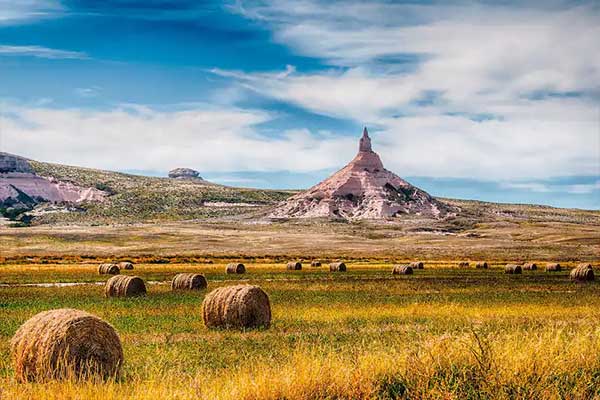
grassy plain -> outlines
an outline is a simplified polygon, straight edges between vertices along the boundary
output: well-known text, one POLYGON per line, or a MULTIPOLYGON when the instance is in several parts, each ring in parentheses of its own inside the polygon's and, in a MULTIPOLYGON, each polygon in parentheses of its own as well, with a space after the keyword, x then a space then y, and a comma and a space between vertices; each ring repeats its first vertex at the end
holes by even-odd
POLYGON ((458 202, 463 211, 460 217, 434 221, 411 217, 377 223, 353 223, 288 221, 268 223, 260 219, 231 219, 96 225, 62 223, 0 230, 0 399, 360 399, 600 399, 600 283, 576 284, 569 282, 568 272, 525 271, 522 275, 504 275, 501 268, 507 262, 558 261, 570 268, 581 260, 600 265, 600 211, 563 210, 546 207, 458 202), (90 311, 113 324, 123 340, 126 362, 121 380, 106 382, 58 382, 24 385, 15 383, 9 356, 9 341, 19 325, 39 311, 67 306, 90 311), (241 281, 260 285, 271 297, 274 323, 270 329, 244 332, 207 330, 201 321, 200 308, 205 293, 171 293, 167 282, 177 272, 204 272, 212 289, 241 281), (128 259, 137 263, 133 273, 148 281, 149 295, 136 299, 104 299, 102 282, 107 278, 97 275, 98 262, 128 259), (334 273, 305 266, 302 271, 285 271, 284 262, 298 258, 330 260, 340 258, 350 261, 348 273, 334 273), (426 268, 412 276, 392 277, 391 263, 418 259, 426 261, 426 268), (239 259, 248 266, 248 274, 239 276, 224 275, 224 263, 239 259), (492 266, 489 270, 457 269, 459 260, 487 260, 492 266), (24 286, 33 283, 87 283, 74 286, 24 286))
POLYGON ((11 261, 46 260, 52 262, 79 261, 87 259, 113 259, 117 257, 134 258, 141 261, 160 258, 176 261, 191 257, 208 258, 301 258, 305 257, 348 258, 366 258, 374 260, 419 258, 434 261, 470 259, 489 259, 513 261, 540 260, 572 261, 597 259, 600 254, 600 211, 563 210, 541 207, 498 205, 481 206, 468 203, 472 206, 462 216, 446 220, 433 220, 413 217, 378 223, 361 222, 349 223, 322 221, 305 221, 266 223, 260 220, 218 221, 195 221, 163 223, 144 223, 112 225, 43 225, 26 228, 0 228, 1 258, 11 261))
MULTIPOLYGON (((323 268, 304 267, 302 271, 285 271, 283 264, 247 263, 248 274, 239 276, 223 275, 224 264, 139 264, 133 272, 150 282, 148 296, 135 299, 104 299, 102 286, 93 284, 65 287, 0 286, 0 398, 5 399, 158 399, 380 399, 391 398, 428 399, 600 399, 600 284, 571 284, 565 272, 550 274, 540 271, 526 271, 520 276, 503 275, 498 261, 488 270, 458 269, 449 261, 432 262, 412 276, 393 277, 388 264, 377 262, 350 263, 348 273, 329 273, 323 268), (116 382, 57 382, 45 384, 18 384, 14 381, 9 356, 9 340, 20 324, 39 311, 63 307, 79 308, 97 314, 115 326, 123 341, 126 360, 123 377, 116 382), (273 323, 271 329, 245 332, 207 330, 201 321, 200 306, 206 292, 172 293, 165 281, 178 271, 197 271, 206 274, 210 289, 242 281, 260 285, 272 297, 273 323)), ((7 264, 0 267, 0 283, 44 282, 100 282, 106 279, 97 275, 95 263, 79 264, 7 264)))

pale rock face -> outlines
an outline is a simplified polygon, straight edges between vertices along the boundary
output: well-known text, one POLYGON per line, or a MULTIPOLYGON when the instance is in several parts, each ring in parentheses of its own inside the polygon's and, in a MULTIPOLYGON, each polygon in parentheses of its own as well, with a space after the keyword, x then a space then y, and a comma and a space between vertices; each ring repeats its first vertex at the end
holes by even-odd
POLYGON ((0 204, 10 199, 16 200, 19 196, 20 192, 28 196, 36 202, 47 202, 60 203, 65 202, 74 203, 78 203, 86 201, 104 201, 108 194, 95 188, 83 188, 75 185, 69 182, 63 182, 48 178, 41 177, 35 174, 28 161, 24 158, 4 153, 0 153, 0 204))
POLYGON ((355 158, 345 167, 324 181, 302 193, 297 194, 278 206, 269 216, 273 218, 315 218, 319 217, 351 219, 379 219, 393 217, 403 214, 413 214, 440 217, 447 215, 453 211, 449 206, 433 198, 425 192, 413 186, 393 173, 385 169, 381 160, 377 154, 372 151, 371 140, 365 127, 359 146, 359 151, 355 158))

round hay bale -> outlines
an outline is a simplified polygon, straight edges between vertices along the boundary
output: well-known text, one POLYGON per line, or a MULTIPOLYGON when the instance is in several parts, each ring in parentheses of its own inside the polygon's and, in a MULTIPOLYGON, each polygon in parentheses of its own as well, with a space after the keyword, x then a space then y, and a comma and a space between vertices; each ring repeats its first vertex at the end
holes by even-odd
POLYGON ((172 290, 201 290, 207 288, 207 281, 205 277, 201 274, 191 273, 180 273, 176 274, 172 280, 171 287, 172 290))
POLYGON ((521 274, 522 272, 522 268, 520 265, 512 264, 507 264, 505 267, 505 274, 521 274))
POLYGON ((413 274, 413 267, 409 265, 395 265, 392 270, 392 274, 395 275, 409 275, 413 274))
POLYGON ((136 276, 117 275, 117 276, 112 277, 106 282, 105 289, 105 297, 129 297, 145 295, 147 291, 144 281, 140 278, 136 276))
POLYGON ((482 262, 477 262, 475 265, 476 268, 479 269, 487 269, 488 267, 488 263, 484 261, 482 262))
POLYGON ((120 273, 120 269, 118 265, 117 264, 109 263, 99 264, 99 268, 98 270, 99 274, 107 274, 116 275, 120 273))
POLYGON ((226 273, 229 274, 243 274, 246 272, 245 267, 245 265, 241 263, 229 263, 226 267, 226 273))
POLYGON ((301 270, 302 268, 302 263, 298 261, 299 262, 288 262, 287 266, 287 270, 301 270))
POLYGON ((321 267, 322 265, 320 261, 315 260, 311 262, 311 267, 321 267))
POLYGON ((74 309, 57 309, 39 313, 24 323, 17 331, 11 341, 11 350, 13 357, 16 379, 20 382, 42 381, 51 379, 74 378, 78 379, 97 376, 104 378, 118 377, 123 360, 123 352, 120 339, 114 328, 108 323, 89 313, 74 309))
POLYGON ((263 327, 268 329, 271 319, 271 309, 268 295, 259 286, 245 285, 236 285, 216 289, 207 294, 202 304, 202 314, 205 325, 209 328, 234 328, 238 329, 263 327))
POLYGON ((409 264, 413 269, 424 269, 424 263, 419 261, 420 262, 413 262, 409 264))
POLYGON ((523 265, 523 269, 526 270, 536 270, 538 269, 537 264, 536 264, 532 262, 528 262, 523 265))
POLYGON ((332 262, 334 263, 330 263, 329 268, 330 266, 330 272, 345 272, 347 268, 346 269, 346 264, 343 262, 332 262))
POLYGON ((120 269, 129 270, 133 270, 134 268, 134 266, 132 262, 124 261, 126 262, 120 262, 119 261, 118 266, 120 269))
POLYGON ((469 262, 465 261, 461 261, 460 263, 459 261, 459 265, 458 263, 459 268, 468 268, 470 266, 469 262))
POLYGON ((593 270, 591 264, 586 264, 584 263, 571 270, 570 275, 570 280, 578 282, 593 281, 595 278, 593 270))
POLYGON ((545 268, 545 271, 548 272, 560 272, 562 269, 561 265, 558 263, 548 263, 545 268))
POLYGON ((576 266, 579 268, 587 268, 591 269, 593 268, 591 263, 581 263, 576 266))

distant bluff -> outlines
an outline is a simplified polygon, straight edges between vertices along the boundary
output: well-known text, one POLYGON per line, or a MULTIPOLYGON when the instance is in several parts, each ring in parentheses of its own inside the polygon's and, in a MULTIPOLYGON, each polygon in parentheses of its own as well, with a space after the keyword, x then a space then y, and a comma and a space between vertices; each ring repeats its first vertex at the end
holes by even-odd
POLYGON ((204 179, 200 176, 198 171, 188 168, 177 168, 170 171, 169 172, 168 176, 169 178, 178 179, 196 179, 200 180, 204 179))
POLYGON ((89 201, 103 201, 108 194, 95 188, 84 188, 67 181, 62 181, 37 175, 28 160, 22 157, 0 151, 0 208, 28 208, 42 202, 61 203, 79 203, 89 201))

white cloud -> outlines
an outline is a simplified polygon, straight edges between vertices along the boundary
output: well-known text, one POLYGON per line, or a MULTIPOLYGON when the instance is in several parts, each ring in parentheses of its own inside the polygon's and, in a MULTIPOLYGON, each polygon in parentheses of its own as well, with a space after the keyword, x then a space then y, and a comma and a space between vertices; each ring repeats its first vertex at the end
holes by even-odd
POLYGON ((589 184, 579 184, 569 185, 567 191, 568 193, 575 194, 587 194, 591 193, 595 191, 600 191, 600 181, 596 181, 595 183, 589 184))
POLYGON ((50 59, 87 59, 88 57, 85 53, 74 51, 62 50, 39 46, 22 46, 0 45, 0 56, 26 56, 50 59))
MULTIPOLYGON (((89 111, 77 109, 54 109, 43 106, 19 107, 3 105, 4 116, 0 118, 2 150, 45 161, 115 170, 167 170, 177 167, 190 167, 203 171, 279 171, 307 172, 341 167, 356 154, 359 132, 353 137, 335 135, 327 132, 311 132, 305 129, 284 131, 276 137, 260 135, 257 125, 269 121, 273 116, 262 111, 231 108, 196 108, 183 111, 158 111, 136 105, 125 105, 109 111, 89 111)), ((419 116, 381 121, 383 129, 372 133, 375 150, 380 153, 387 168, 403 176, 439 176, 487 179, 543 178, 551 176, 583 175, 597 171, 600 148, 600 139, 585 122, 541 122, 523 121, 509 124, 503 121, 491 120, 476 122, 464 117, 432 115, 425 118, 419 116), (573 130, 590 132, 590 138, 574 137, 564 133, 573 130)), ((589 188, 575 185, 571 190, 581 192, 589 188)))
POLYGON ((346 161, 344 157, 355 145, 355 141, 342 137, 324 134, 317 137, 304 130, 284 132, 281 136, 276 138, 260 135, 255 125, 272 119, 268 113, 254 110, 215 108, 203 108, 171 112, 160 112, 141 106, 128 105, 109 111, 88 111, 76 109, 26 108, 6 105, 1 119, 3 151, 19 154, 37 160, 115 170, 167 170, 177 167, 191 167, 201 171, 274 171, 279 170, 308 171, 334 167, 346 161))
POLYGON ((88 87, 77 88, 73 91, 79 96, 85 98, 90 98, 98 96, 99 94, 102 90, 100 87, 96 86, 92 86, 88 87))
POLYGON ((47 17, 59 12, 63 9, 59 1, 53 0, 0 0, 0 24, 8 24, 30 19, 47 17))
POLYGON ((542 178, 557 176, 588 175, 600 175, 600 148, 599 121, 582 116, 594 116, 594 104, 581 105, 577 100, 572 106, 567 102, 547 101, 532 107, 527 107, 532 114, 524 116, 507 113, 505 119, 476 121, 460 115, 421 114, 409 117, 381 120, 382 132, 377 135, 376 141, 381 143, 381 153, 384 159, 389 160, 388 167, 403 175, 458 177, 485 179, 542 178), (564 119, 556 119, 558 114, 564 119))
POLYGON ((589 194, 595 191, 600 191, 600 181, 595 181, 597 182, 586 184, 552 184, 544 182, 502 182, 499 187, 506 189, 511 189, 522 190, 540 193, 558 193, 581 194, 589 194))
POLYGON ((275 1, 243 4, 236 11, 267 25, 273 30, 274 39, 301 54, 325 60, 335 67, 322 71, 300 72, 289 66, 284 72, 248 73, 214 70, 218 74, 236 79, 243 86, 267 96, 292 103, 316 113, 349 119, 379 128, 376 138, 388 167, 403 175, 462 177, 498 179, 600 174, 600 114, 597 103, 600 87, 600 10, 591 3, 578 6, 566 6, 560 2, 549 3, 543 8, 481 4, 455 5, 411 5, 386 2, 356 2, 275 1), (406 67, 384 59, 404 56, 410 65, 406 67))
POLYGON ((316 113, 356 119, 362 121, 371 121, 377 117, 381 111, 407 103, 420 94, 420 89, 401 76, 375 76, 360 67, 342 72, 337 71, 314 74, 305 74, 295 73, 293 69, 288 68, 285 73, 262 73, 248 74, 214 69, 213 72, 220 75, 237 79, 247 88, 270 96, 278 99, 291 102, 316 113))
POLYGON ((545 6, 536 9, 517 4, 498 6, 473 3, 441 5, 437 3, 432 5, 398 4, 391 2, 368 2, 354 1, 337 2, 276 0, 256 4, 251 2, 241 9, 242 14, 263 21, 274 30, 274 39, 302 54, 325 59, 333 64, 348 67, 364 65, 378 59, 401 54, 417 54, 428 56, 423 73, 441 85, 458 79, 475 79, 478 85, 481 78, 487 78, 490 83, 515 74, 524 80, 520 85, 534 84, 538 79, 548 83, 550 78, 559 78, 558 86, 572 84, 573 76, 597 85, 600 65, 600 56, 596 39, 600 33, 599 9, 592 4, 574 7, 554 6, 546 2, 545 6))
POLYGON ((538 182, 504 182, 500 184, 500 188, 507 189, 511 189, 522 190, 540 193, 545 193, 553 191, 551 187, 547 184, 538 182))
POLYGON ((422 6, 382 3, 332 3, 276 1, 265 6, 244 8, 245 14, 265 21, 274 31, 274 39, 291 47, 301 54, 321 58, 347 69, 307 74, 255 74, 255 86, 262 85, 265 92, 310 106, 315 99, 323 99, 323 112, 331 113, 361 115, 362 106, 381 111, 402 106, 426 91, 440 92, 449 105, 456 108, 484 107, 493 102, 517 98, 536 91, 571 92, 575 91, 600 92, 600 45, 597 39, 600 35, 600 11, 590 6, 537 10, 514 7, 476 6, 422 6), (411 72, 395 72, 381 59, 399 55, 418 55, 424 59, 414 59, 416 69, 411 72))

